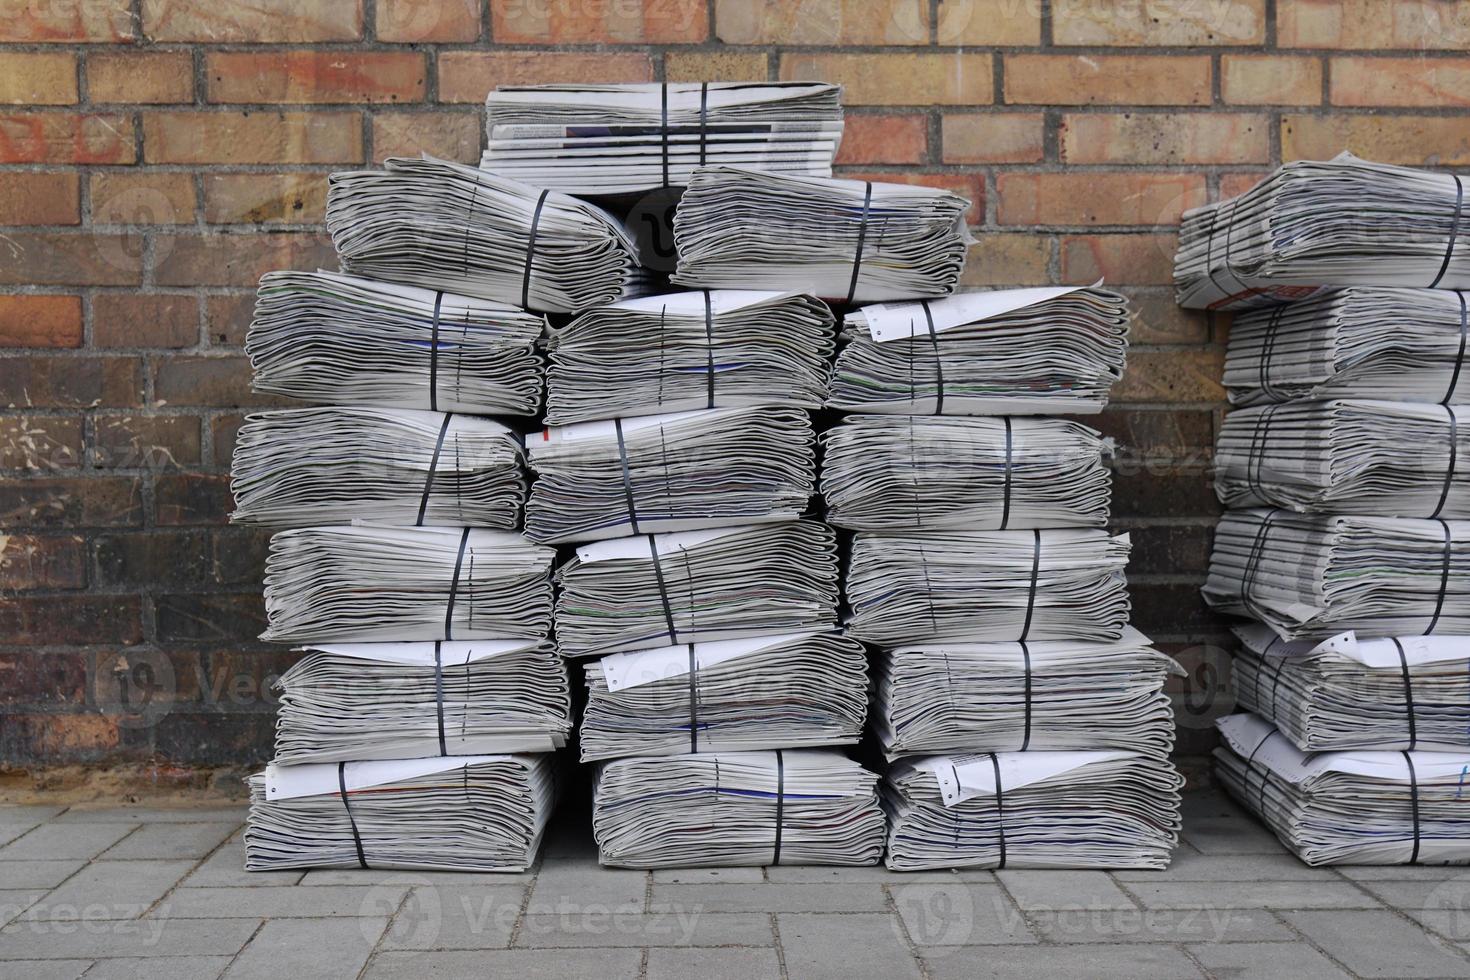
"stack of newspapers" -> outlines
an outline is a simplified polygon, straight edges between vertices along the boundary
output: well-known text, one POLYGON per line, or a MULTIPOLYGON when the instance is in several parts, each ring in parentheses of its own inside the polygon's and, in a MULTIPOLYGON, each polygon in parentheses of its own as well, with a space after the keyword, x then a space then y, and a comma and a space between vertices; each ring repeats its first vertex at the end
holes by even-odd
POLYGON ((856 413, 822 436, 821 491, 831 523, 854 531, 845 580, 848 634, 875 647, 873 733, 890 766, 882 791, 889 820, 888 865, 895 870, 983 867, 1155 868, 1164 866, 1178 835, 1181 780, 1169 762, 1175 731, 1165 680, 1180 669, 1131 626, 1125 572, 1130 542, 1109 532, 1112 443, 1086 425, 1045 415, 1100 411, 1125 366, 1128 311, 1124 297, 1096 286, 1004 290, 942 299, 867 305, 848 314, 828 406, 856 413))
POLYGON ((1470 823, 1457 817, 1457 802, 1470 749, 1465 710, 1470 663, 1470 447, 1461 382, 1470 324, 1464 289, 1470 280, 1470 225, 1461 176, 1374 164, 1344 156, 1332 161, 1291 163, 1241 197, 1187 214, 1176 269, 1181 302, 1191 306, 1254 306, 1233 324, 1224 380, 1235 408, 1219 428, 1215 490, 1230 509, 1218 527, 1204 596, 1216 608, 1254 621, 1240 626, 1233 681, 1241 713, 1218 721, 1217 779, 1308 864, 1450 864, 1470 862, 1470 823))

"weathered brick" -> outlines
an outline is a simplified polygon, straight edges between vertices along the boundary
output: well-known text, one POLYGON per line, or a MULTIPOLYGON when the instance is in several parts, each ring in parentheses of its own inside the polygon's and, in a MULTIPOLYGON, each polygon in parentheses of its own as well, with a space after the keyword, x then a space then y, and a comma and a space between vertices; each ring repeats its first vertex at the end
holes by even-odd
POLYGON ((1210 323, 1208 315, 1202 311, 1184 309, 1178 306, 1171 291, 1142 291, 1138 289, 1123 289, 1129 298, 1131 311, 1130 342, 1136 345, 1162 345, 1171 344, 1188 345, 1209 343, 1210 338, 1210 323))
POLYGON ((83 334, 80 298, 76 296, 54 295, 0 295, 0 347, 38 347, 75 348, 81 346, 83 334))
POLYGON ((928 3, 923 0, 806 0, 798 4, 783 0, 715 0, 715 35, 726 44, 838 45, 928 45, 930 36, 928 3))
POLYGON ((156 41, 188 41, 210 43, 292 43, 322 41, 350 41, 362 37, 361 0, 313 0, 309 4, 296 0, 252 0, 250 4, 221 3, 210 0, 142 0, 142 24, 144 36, 156 41))
POLYGON ((846 116, 842 140, 835 163, 839 165, 856 164, 881 164, 894 165, 923 163, 927 156, 927 119, 922 115, 862 115, 850 114, 846 116))
POLYGON ((474 113, 436 111, 432 112, 375 112, 372 119, 372 157, 375 164, 393 156, 417 156, 424 153, 443 159, 474 165, 479 163, 481 127, 478 117, 474 113))
POLYGON ((174 587, 200 584, 208 579, 210 568, 209 542, 205 531, 148 531, 98 534, 93 543, 95 561, 101 584, 105 586, 152 586, 174 587))
POLYGON ((200 457, 200 419, 191 415, 172 416, 143 415, 139 416, 102 416, 94 421, 95 440, 92 449, 92 464, 100 468, 128 468, 171 469, 198 464, 200 457))
POLYGON ((158 362, 155 366, 155 394, 160 403, 172 406, 234 407, 270 404, 269 400, 250 391, 251 370, 248 359, 240 356, 176 356, 158 362))
POLYGON ((1137 0, 1119 3, 1094 0, 1054 0, 1052 8, 1053 38, 1057 45, 1182 46, 1260 44, 1265 40, 1266 14, 1265 0, 1213 0, 1203 3, 1175 3, 1159 4, 1137 0))
POLYGON ((320 223, 324 217, 327 192, 326 174, 313 173, 285 173, 281 174, 243 174, 209 175, 204 178, 205 206, 205 220, 211 223, 320 223))
POLYGON ((1128 163, 1177 165, 1191 164, 1268 163, 1270 158, 1270 120, 1264 114, 1184 113, 1069 113, 1062 117, 1060 129, 1061 161, 1073 164, 1128 163))
POLYGON ((768 56, 763 52, 753 52, 734 50, 715 50, 711 51, 670 51, 665 56, 665 76, 668 81, 765 81, 768 76, 768 56))
POLYGON ((1128 370, 1120 383, 1113 389, 1112 398, 1119 402, 1220 402, 1224 400, 1224 392, 1221 382, 1223 367, 1223 347, 1163 351, 1130 351, 1128 370))
POLYGON ((1402 165, 1461 166, 1470 165, 1470 128, 1462 116, 1403 116, 1369 115, 1325 116, 1283 115, 1281 125, 1282 160, 1329 159, 1345 149, 1367 159, 1402 165))
POLYGON ((99 347, 149 347, 176 348, 194 346, 199 338, 198 300, 192 295, 166 294, 97 294, 93 300, 93 343, 99 347))
POLYGON ((77 69, 75 55, 63 52, 0 52, 0 103, 26 105, 72 105, 78 100, 77 69))
POLYGON ((361 117, 356 111, 177 111, 145 112, 143 116, 144 158, 151 163, 227 163, 231 164, 316 163, 355 163, 363 161, 361 117))
POLYGON ((1086 423, 1116 441, 1120 452, 1139 459, 1208 459, 1214 443, 1214 412, 1209 409, 1147 409, 1112 405, 1096 416, 1090 417, 1086 423))
POLYGON ((272 531, 264 528, 229 527, 217 530, 212 534, 211 580, 222 585, 250 585, 259 586, 263 583, 265 563, 272 531))
POLYGON ((230 413, 215 416, 211 421, 211 429, 215 455, 214 465, 228 469, 231 464, 238 431, 243 422, 243 414, 230 413))
POLYGON ((1258 173, 1232 173, 1222 174, 1220 178, 1220 192, 1217 199, 1226 199, 1238 196, 1253 187, 1266 177, 1265 171, 1258 173))
POLYGON ((1125 521, 1117 528, 1129 534, 1131 545, 1130 566, 1136 568, 1166 568, 1180 574, 1201 575, 1207 571, 1213 534, 1210 527, 1198 525, 1132 525, 1125 521))
POLYGON ((1470 106, 1470 58, 1416 58, 1345 57, 1332 59, 1328 97, 1332 104, 1345 106, 1462 107, 1470 106))
POLYGON ((60 645, 77 644, 136 643, 143 640, 141 600, 139 596, 82 594, 59 596, 27 596, 0 599, 0 634, 8 644, 60 645))
POLYGON ((36 355, 0 359, 0 389, 7 404, 26 407, 49 408, 128 407, 140 405, 143 394, 142 364, 137 357, 71 357, 36 355))
POLYGON ((86 550, 83 536, 73 534, 55 535, 14 534, 0 537, 0 590, 77 589, 86 587, 86 550))
POLYGON ((105 0, 78 0, 74 2, 38 3, 31 0, 0 0, 0 43, 66 43, 81 42, 114 43, 131 40, 133 33, 129 7, 105 0))
POLYGON ((25 650, 20 652, 0 653, 0 676, 6 677, 6 684, 0 687, 0 703, 11 707, 69 705, 73 707, 86 702, 87 655, 77 652, 41 652, 25 650))
POLYGON ((139 525, 142 520, 141 480, 135 477, 88 476, 82 477, 0 479, 0 528, 65 528, 139 525))
POLYGON ((74 225, 80 223, 79 182, 77 175, 64 173, 21 172, 6 174, 0 184, 0 225, 74 225))
POLYGON ((1222 509, 1207 478, 1205 461, 1199 459, 1179 461, 1125 457, 1114 461, 1112 515, 1116 519, 1204 517, 1217 516, 1222 509))
POLYGON ((216 233, 159 237, 155 242, 155 280, 160 286, 211 286, 254 285, 265 272, 280 269, 306 269, 327 268, 335 265, 335 255, 326 236, 301 232, 283 232, 264 234, 236 234, 216 233))
MULTIPOLYGON (((174 526, 204 524, 224 524, 233 505, 228 475, 185 472, 161 475, 155 481, 154 505, 156 522, 160 525, 174 526)), ((220 464, 228 466, 229 461, 226 456, 220 464)))
POLYGON ((990 0, 985 2, 940 3, 937 31, 937 43, 948 45, 1036 45, 1041 41, 1041 5, 1033 0, 990 0))
POLYGON ((478 39, 480 32, 480 3, 476 0, 378 0, 376 7, 376 35, 380 41, 411 43, 444 42, 469 42, 478 39))
POLYGON ((666 44, 703 42, 710 36, 706 0, 645 0, 639 3, 620 2, 616 0, 490 0, 491 34, 497 43, 649 43, 666 44))
POLYGON ((157 596, 154 600, 158 636, 161 641, 195 642, 221 642, 254 640, 264 629, 266 624, 262 597, 257 593, 247 594, 182 594, 157 596))
POLYGON ((1020 54, 1006 56, 1004 61, 1006 102, 1017 104, 1106 105, 1208 105, 1211 100, 1211 62, 1206 56, 1130 55, 1074 55, 1020 54))
POLYGON ((1140 285, 1172 284, 1173 278, 1173 258, 1177 245, 1177 236, 1171 234, 1122 233, 1106 234, 1066 235, 1061 240, 1061 279, 1068 283, 1089 284, 1103 277, 1111 285, 1123 284, 1140 285))
POLYGON ((1184 210, 1206 203, 1206 187, 1202 174, 1098 173, 1069 172, 1045 174, 1002 174, 997 178, 998 220, 1001 224, 1096 225, 1164 225, 1176 223, 1184 210))
POLYGON ((1029 232, 1025 233, 995 233, 978 235, 976 243, 970 247, 961 279, 961 286, 1009 286, 1046 284, 1050 282, 1049 269, 1052 246, 1050 236, 1029 232))
POLYGON ((83 457, 83 421, 76 417, 56 417, 11 412, 0 418, 0 469, 50 472, 77 468, 83 457))
POLYGON ((86 65, 88 94, 93 103, 156 104, 192 101, 194 96, 193 58, 188 51, 160 51, 119 53, 103 51, 89 54, 86 65))
POLYGON ((994 99, 992 57, 988 54, 962 53, 895 53, 873 54, 823 53, 783 53, 780 62, 780 78, 788 80, 818 79, 840 83, 844 86, 844 103, 854 105, 963 105, 990 104, 994 99))
POLYGON ((437 59, 439 101, 451 103, 483 103, 489 91, 502 84, 646 82, 653 78, 653 66, 648 54, 628 52, 576 52, 444 51, 437 59))
POLYGON ((1250 54, 1225 54, 1221 60, 1221 95, 1227 103, 1246 105, 1317 105, 1321 103, 1323 70, 1321 61, 1317 58, 1301 56, 1250 54))
POLYGON ((982 114, 945 114, 942 124, 943 143, 942 154, 945 163, 1020 163, 1040 162, 1044 157, 1044 116, 1039 113, 986 113, 982 114))
POLYGON ((0 163, 87 164, 132 164, 135 160, 133 124, 129 117, 120 115, 27 112, 0 114, 0 163))
POLYGON ((212 709, 204 712, 171 711, 150 730, 149 752, 165 757, 197 759, 200 766, 258 766, 268 761, 274 723, 272 713, 256 710, 228 710, 212 709))
POLYGON ((206 330, 212 346, 243 346, 252 319, 255 299, 254 292, 224 295, 216 294, 207 297, 205 316, 206 330))
POLYGON ((1222 628, 1223 619, 1206 606, 1199 590, 1200 582, 1168 583, 1140 582, 1131 573, 1128 589, 1132 603, 1132 624, 1150 637, 1191 635, 1202 631, 1215 632, 1222 628))
POLYGON ((949 191, 970 201, 970 206, 967 212, 967 221, 977 223, 982 220, 985 209, 985 186, 983 176, 978 174, 924 173, 902 172, 896 173, 853 172, 845 170, 838 175, 850 179, 934 187, 949 191))
POLYGON ((205 59, 206 96, 209 102, 277 103, 298 104, 363 102, 374 103, 423 101, 427 74, 424 54, 416 52, 359 52, 290 50, 266 53, 246 52, 210 52, 205 59))
POLYGON ((90 189, 92 225, 148 225, 193 224, 195 217, 195 190, 193 177, 185 173, 143 170, 139 172, 107 171, 92 173, 90 189))
POLYGON ((1427 49, 1462 50, 1470 46, 1470 0, 1277 0, 1277 44, 1282 47, 1364 49, 1427 49))
POLYGON ((0 283, 31 285, 137 285, 142 279, 142 239, 134 234, 73 234, 49 232, 13 232, 6 235, 3 245, 5 261, 0 263, 0 283))

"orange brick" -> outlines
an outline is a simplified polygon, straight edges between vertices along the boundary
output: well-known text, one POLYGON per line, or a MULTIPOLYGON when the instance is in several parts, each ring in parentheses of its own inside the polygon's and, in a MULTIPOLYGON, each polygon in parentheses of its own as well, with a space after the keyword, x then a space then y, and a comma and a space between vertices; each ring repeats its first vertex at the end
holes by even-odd
POLYGON ((632 3, 622 0, 491 0, 491 35, 497 43, 700 43, 710 36, 706 0, 642 0, 632 3))
POLYGON ((1332 59, 1329 98, 1332 105, 1413 107, 1422 106, 1470 106, 1470 58, 1395 58, 1348 57, 1332 59))
POLYGON ((993 101, 992 58, 989 54, 950 53, 838 54, 816 53, 786 53, 781 56, 780 78, 790 80, 819 79, 841 83, 844 87, 844 102, 853 105, 960 105, 987 104, 993 101))
POLYGON ((1073 164, 1130 163, 1165 164, 1269 163, 1269 117, 1258 114, 1180 113, 1067 114, 1063 117, 1060 128, 1061 160, 1073 164))
POLYGON ((5 237, 5 262, 0 262, 0 282, 17 285, 103 285, 136 286, 142 279, 142 237, 134 234, 105 234, 94 231, 56 232, 43 231, 27 232, 8 232, 5 237))
POLYGON ((131 40, 133 33, 129 5, 108 0, 78 0, 48 3, 31 0, 0 0, 0 43, 65 43, 82 42, 115 43, 131 40))
POLYGON ((212 223, 319 223, 324 216, 327 193, 326 174, 286 173, 282 174, 245 174, 207 175, 204 180, 205 202, 205 221, 212 223))
POLYGON ((1305 56, 1225 54, 1221 62, 1221 82, 1222 96, 1227 103, 1247 105, 1318 105, 1322 99, 1322 65, 1319 59, 1305 56))
POLYGON ((942 124, 943 140, 942 154, 944 163, 1040 162, 1044 156, 1044 117, 1038 113, 987 113, 981 114, 944 115, 942 124))
POLYGON ((1041 5, 1033 0, 974 0, 974 2, 943 2, 939 3, 938 43, 948 45, 1037 45, 1041 39, 1041 5))
POLYGON ((1265 41, 1265 0, 1211 0, 1202 3, 1102 2, 1098 0, 1054 0, 1052 10, 1054 42, 1059 45, 1185 46, 1240 44, 1259 44, 1265 41))
POLYGON ((207 97, 210 102, 281 103, 409 102, 423 100, 427 73, 423 54, 414 52, 383 52, 291 51, 263 53, 244 52, 209 53, 205 63, 207 97))
POLYGON ((50 52, 32 53, 0 52, 0 103, 26 105, 69 105, 78 101, 76 58, 70 53, 50 52))
POLYGON ((968 250, 966 264, 960 281, 962 286, 1005 286, 1038 285, 1050 282, 1049 269, 1052 251, 1052 239, 1047 235, 1029 232, 1021 233, 990 233, 978 235, 976 243, 968 250))
POLYGON ((489 91, 503 84, 534 84, 560 82, 645 82, 653 79, 653 66, 648 54, 627 52, 613 53, 569 53, 482 51, 445 51, 438 56, 439 98, 440 102, 483 103, 489 91))
POLYGON ((1318 116, 1284 115, 1281 124, 1282 160, 1329 159, 1345 149, 1365 158, 1388 163, 1416 166, 1470 166, 1470 127, 1464 117, 1359 115, 1318 116))
POLYGON ((480 3, 476 0, 379 0, 376 7, 376 34, 379 41, 413 43, 436 42, 466 42, 478 40, 480 33, 480 3))
POLYGON ((795 3, 784 0, 715 0, 715 35, 726 44, 841 45, 928 45, 930 36, 927 0, 805 0, 795 3))
POLYGON ((335 254, 326 235, 303 232, 276 232, 268 234, 226 234, 218 233, 160 236, 155 239, 155 280, 159 285, 184 287, 207 286, 254 286, 263 273, 276 269, 329 268, 335 265, 335 254))
POLYGON ((1184 210, 1205 203, 1205 179, 1200 174, 1082 173, 1002 174, 997 178, 998 220, 1000 224, 1053 225, 1166 225, 1176 223, 1184 210))
POLYGON ((87 84, 90 99, 96 103, 150 104, 192 101, 194 96, 193 57, 186 51, 126 53, 101 52, 89 55, 87 62, 87 84))
POLYGON ((82 345, 83 335, 81 303, 79 296, 23 295, 0 295, 0 347, 67 348, 78 348, 82 345))
POLYGON ((373 160, 378 163, 391 156, 417 156, 423 152, 442 159, 477 165, 479 160, 481 127, 478 116, 472 113, 459 111, 436 111, 415 113, 375 113, 372 120, 373 160))
POLYGON ((142 0, 142 22, 144 35, 153 40, 215 43, 289 43, 356 40, 362 37, 362 0, 252 0, 248 4, 218 0, 142 0))
POLYGON ((363 156, 361 121, 358 112, 164 111, 143 114, 144 157, 150 163, 221 163, 238 164, 362 162, 363 156))
POLYGON ((0 114, 0 163, 103 164, 131 164, 135 159, 133 124, 129 117, 121 115, 82 115, 37 112, 0 114))
POLYGON ((79 197, 79 180, 76 174, 23 172, 11 172, 0 178, 0 225, 74 225, 80 223, 79 197))
POLYGON ((665 76, 668 81, 765 81, 768 76, 768 57, 762 52, 722 51, 703 51, 685 52, 671 51, 665 54, 665 76))
POLYGON ((199 339, 199 311, 197 298, 192 295, 164 294, 109 294, 98 294, 93 301, 93 344, 98 347, 146 347, 179 348, 196 346, 199 339))
POLYGON ((1177 235, 1135 233, 1131 234, 1105 234, 1065 235, 1061 241, 1061 277, 1063 282, 1081 284, 1094 282, 1102 278, 1111 284, 1146 285, 1172 284, 1173 275, 1173 259, 1177 246, 1177 235))
POLYGON ((193 177, 187 173, 144 171, 138 172, 103 171, 92 174, 90 187, 92 224, 166 225, 171 224, 192 224, 195 216, 195 191, 193 177))
POLYGON ((1211 100, 1211 59, 1201 56, 1130 55, 1021 55, 1007 56, 1004 60, 1006 102, 1021 104, 1108 105, 1207 105, 1211 100))
POLYGON ((1223 200, 1239 196, 1252 188, 1262 181, 1267 175, 1263 172, 1256 173, 1232 173, 1222 175, 1220 179, 1220 192, 1217 199, 1223 200))
POLYGON ((1278 47, 1346 49, 1422 49, 1463 50, 1470 47, 1470 0, 1278 0, 1277 21, 1278 47))
POLYGON ((985 188, 983 174, 931 174, 907 172, 893 173, 852 172, 845 170, 837 175, 850 179, 934 187, 949 191, 970 201, 967 218, 970 223, 979 223, 983 218, 985 207, 985 188))
POLYGON ((848 114, 846 118, 841 145, 835 162, 840 165, 853 164, 921 164, 927 157, 927 118, 922 115, 862 115, 848 114))

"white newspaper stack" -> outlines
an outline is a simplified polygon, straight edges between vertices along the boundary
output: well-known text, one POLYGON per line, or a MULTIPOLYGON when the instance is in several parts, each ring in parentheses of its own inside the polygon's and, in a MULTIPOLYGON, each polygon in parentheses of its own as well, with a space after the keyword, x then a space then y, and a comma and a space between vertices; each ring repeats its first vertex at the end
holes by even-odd
POLYGON ((710 290, 638 298, 587 311, 550 334, 546 423, 554 425, 620 417, 728 407, 777 406, 819 409, 826 399, 827 371, 834 344, 832 311, 811 295, 751 290, 710 290))
POLYGON ((374 281, 335 273, 281 271, 262 275, 245 347, 254 371, 252 388, 259 392, 307 401, 486 414, 533 415, 539 407, 542 369, 536 349, 546 318, 509 305, 407 285, 374 281))
POLYGON ((696 168, 673 217, 678 264, 671 281, 691 287, 792 290, 846 303, 945 296, 955 290, 971 240, 964 216, 971 202, 947 191, 914 185, 797 176, 726 166, 696 168))
POLYGON ((613 760, 599 767, 594 788, 593 829, 603 865, 636 868, 670 868, 781 865, 875 865, 883 855, 885 822, 876 791, 877 778, 834 750, 781 750, 766 752, 721 752, 613 760))
POLYGON ((559 84, 499 87, 486 100, 487 145, 480 166, 502 175, 573 194, 604 195, 686 185, 695 168, 705 164, 731 164, 802 175, 828 177, 843 131, 839 86, 814 82, 633 83, 629 84, 559 84))
POLYGON ((474 168, 433 159, 389 158, 382 170, 333 173, 330 177, 326 224, 345 272, 473 296, 541 311, 574 312, 637 294, 644 282, 634 239, 611 215, 588 203, 558 192, 542 190, 474 168))

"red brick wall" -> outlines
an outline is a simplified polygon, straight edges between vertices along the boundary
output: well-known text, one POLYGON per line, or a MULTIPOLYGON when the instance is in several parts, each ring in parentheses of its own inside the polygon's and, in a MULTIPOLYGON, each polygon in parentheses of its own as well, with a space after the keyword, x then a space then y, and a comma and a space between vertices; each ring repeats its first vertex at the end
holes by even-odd
MULTIPOLYGON (((1175 226, 1182 208, 1243 189, 1280 161, 1353 150, 1366 157, 1425 166, 1470 166, 1470 3, 1465 0, 251 0, 0 0, 0 396, 16 407, 0 420, 0 764, 162 760, 191 765, 259 759, 268 748, 270 709, 259 688, 289 657, 257 644, 262 534, 225 525, 230 440, 243 408, 267 403, 251 395, 242 345, 256 276, 269 269, 334 264, 321 229, 327 172, 422 150, 461 161, 477 159, 485 92, 501 81, 818 78, 844 82, 850 122, 840 161, 844 172, 952 185, 973 197, 978 239, 965 278, 972 285, 1084 282, 1103 275, 1132 294, 1137 311, 1130 371, 1101 425, 1127 447, 1116 486, 1118 525, 1136 531, 1132 577, 1139 624, 1195 664, 1219 629, 1196 597, 1216 508, 1203 471, 1220 404, 1221 345, 1228 324, 1175 309, 1168 284, 1175 226)), ((1187 727, 1181 751, 1200 752, 1207 735, 1187 727)))

